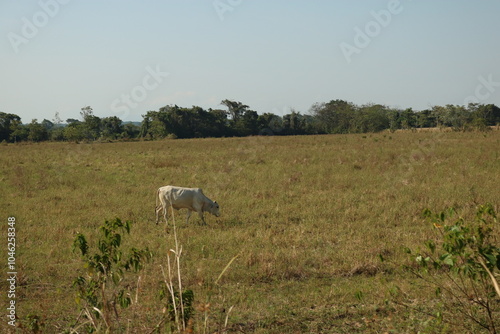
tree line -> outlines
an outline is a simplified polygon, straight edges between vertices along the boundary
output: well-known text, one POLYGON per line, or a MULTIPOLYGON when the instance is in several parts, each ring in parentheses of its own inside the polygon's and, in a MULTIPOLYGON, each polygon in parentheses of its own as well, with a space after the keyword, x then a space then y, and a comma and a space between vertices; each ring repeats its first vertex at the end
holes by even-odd
POLYGON ((204 109, 198 106, 188 108, 175 105, 167 105, 156 111, 148 111, 140 124, 126 123, 116 116, 102 118, 95 116, 90 105, 81 109, 81 119, 67 119, 64 124, 57 113, 52 121, 45 119, 40 123, 36 118, 27 124, 23 124, 20 117, 14 114, 0 112, 0 142, 41 141, 90 141, 139 139, 150 140, 170 138, 232 137, 234 136, 336 134, 378 132, 388 130, 440 127, 448 127, 458 131, 479 130, 483 131, 500 124, 500 108, 493 104, 480 104, 472 103, 466 106, 456 105, 435 106, 421 111, 415 111, 410 108, 404 109, 392 108, 379 104, 357 105, 351 102, 340 100, 314 104, 306 114, 292 110, 288 114, 281 116, 271 113, 259 114, 243 103, 226 99, 220 102, 226 109, 204 109))

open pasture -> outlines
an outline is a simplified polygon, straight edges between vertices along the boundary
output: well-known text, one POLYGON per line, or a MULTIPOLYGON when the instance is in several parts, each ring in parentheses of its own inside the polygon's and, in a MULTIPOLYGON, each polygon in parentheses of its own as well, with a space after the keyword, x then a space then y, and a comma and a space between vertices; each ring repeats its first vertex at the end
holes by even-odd
MULTIPOLYGON (((178 240, 182 247, 181 267, 183 286, 194 291, 196 312, 193 317, 194 332, 215 331, 271 333, 356 333, 413 332, 429 330, 428 316, 398 307, 390 302, 389 289, 396 283, 422 307, 432 309, 433 302, 400 266, 409 260, 402 250, 405 245, 417 249, 431 234, 431 227, 421 214, 425 207, 437 212, 453 205, 462 216, 473 215, 478 204, 491 202, 499 212, 500 131, 484 133, 421 132, 284 137, 260 137, 105 143, 98 144, 50 143, 0 146, 0 182, 1 234, 7 234, 7 217, 16 216, 17 258, 17 314, 21 321, 29 315, 39 315, 46 333, 64 331, 80 315, 72 280, 85 271, 80 255, 71 249, 76 232, 84 233, 92 246, 103 220, 117 217, 134 222, 125 245, 141 248, 148 247, 155 255, 139 276, 128 273, 126 284, 139 289, 132 306, 120 314, 129 333, 149 333, 161 321, 163 306, 158 297, 159 281, 163 280, 160 265, 166 267, 168 250, 174 247, 173 234, 165 232, 165 224, 155 225, 155 196, 157 188, 167 184, 202 188, 206 196, 220 203, 221 217, 204 214, 208 225, 202 226, 196 214, 185 226, 185 209, 176 214, 178 240), (218 283, 214 283, 228 263, 236 257, 218 283), (387 260, 381 263, 379 254, 387 260)), ((2 278, 0 289, 7 290, 6 280, 2 278)), ((1 277, 8 272, 5 259, 1 277)), ((5 332, 6 322, 2 321, 0 331, 5 332)), ((2 292, 2 306, 7 301, 2 292)))

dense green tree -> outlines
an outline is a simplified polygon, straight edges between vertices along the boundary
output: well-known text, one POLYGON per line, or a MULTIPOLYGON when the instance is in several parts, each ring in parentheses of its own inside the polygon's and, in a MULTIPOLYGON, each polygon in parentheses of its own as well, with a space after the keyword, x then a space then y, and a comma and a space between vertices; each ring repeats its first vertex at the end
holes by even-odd
POLYGON ((257 123, 258 121, 259 135, 278 135, 283 134, 283 123, 281 117, 272 113, 265 113, 258 116, 257 123))
MULTIPOLYGON (((21 120, 20 117, 14 114, 4 113, 5 112, 0 112, 0 142, 5 140, 6 141, 11 141, 11 135, 14 130, 15 132, 15 130, 12 125, 19 125, 21 120)), ((15 137, 14 140, 15 142, 15 137)))
POLYGON ((426 109, 415 113, 416 121, 416 127, 423 128, 437 127, 436 119, 436 117, 430 109, 426 109))
POLYGON ((389 122, 389 128, 391 132, 393 132, 400 128, 401 123, 400 122, 400 111, 396 109, 393 109, 388 111, 387 115, 389 122))
POLYGON ((141 129, 142 128, 130 122, 123 125, 123 130, 121 134, 121 138, 124 139, 130 139, 139 137, 141 129))
POLYGON ((159 111, 149 111, 143 118, 141 129, 140 136, 144 138, 162 138, 169 135, 175 138, 212 137, 218 137, 232 135, 229 129, 229 122, 227 118, 227 112, 220 110, 211 110, 207 111, 200 107, 196 106, 189 108, 182 108, 176 105, 163 106, 159 111))
POLYGON ((64 139, 69 141, 73 141, 77 142, 82 140, 86 138, 82 123, 80 122, 73 122, 69 124, 64 128, 64 139))
POLYGON ((27 126, 28 131, 28 135, 27 139, 30 141, 37 142, 48 140, 49 136, 47 128, 44 125, 37 122, 37 119, 33 119, 31 123, 27 126))
POLYGON ((82 107, 80 113, 82 117, 83 121, 82 123, 83 127, 82 128, 84 137, 89 140, 96 140, 100 136, 101 124, 101 119, 93 114, 93 110, 90 106, 82 107))
POLYGON ((284 134, 291 135, 301 135, 306 134, 306 119, 298 112, 292 110, 292 112, 283 116, 283 122, 282 120, 284 134))
POLYGON ((232 124, 234 132, 234 135, 239 136, 244 136, 257 135, 259 130, 258 121, 258 115, 256 111, 250 110, 244 110, 242 115, 232 124))
POLYGON ((317 103, 312 106, 310 112, 318 120, 318 124, 320 127, 320 131, 328 133, 346 133, 351 132, 354 127, 353 124, 355 114, 358 109, 354 104, 346 101, 337 99, 338 100, 332 100, 327 103, 317 103))
POLYGON ((165 107, 166 111, 162 111, 160 108, 160 112, 166 112, 166 124, 168 133, 174 135, 179 138, 190 138, 195 137, 195 126, 194 111, 193 113, 188 109, 179 107, 177 105, 166 108, 165 107))
POLYGON ((481 105, 473 105, 469 104, 469 108, 473 114, 473 119, 483 119, 486 126, 494 126, 500 124, 500 108, 493 104, 481 105))
POLYGON ((448 126, 448 120, 446 114, 446 108, 442 106, 433 106, 430 111, 431 117, 435 118, 436 126, 441 128, 444 127, 448 126))
POLYGON ((49 140, 56 141, 61 141, 65 140, 64 133, 65 127, 60 125, 58 126, 54 126, 49 132, 49 140))
POLYGON ((311 135, 314 134, 325 134, 321 130, 318 125, 318 121, 311 115, 306 114, 300 115, 303 119, 305 126, 305 134, 311 135))
POLYGON ((49 120, 45 119, 41 122, 41 125, 48 131, 49 131, 54 128, 54 123, 49 120))
POLYGON ((249 107, 249 106, 245 105, 240 102, 239 102, 226 99, 222 101, 221 100, 221 104, 226 106, 228 109, 228 113, 230 117, 230 118, 233 122, 237 122, 239 119, 249 107))
POLYGON ((219 109, 208 109, 209 117, 210 121, 211 119, 212 125, 212 132, 213 130, 212 136, 219 137, 230 136, 231 134, 229 125, 228 114, 226 111, 219 109))
POLYGON ((406 129, 415 128, 417 123, 416 120, 416 116, 411 107, 402 111, 400 113, 400 126, 402 129, 406 129))
POLYGON ((150 137, 150 131, 152 119, 152 113, 154 113, 154 111, 148 111, 146 115, 141 115, 143 118, 140 128, 139 135, 140 138, 148 139, 152 139, 150 137))
POLYGON ((166 128, 166 124, 168 123, 167 117, 167 113, 163 111, 148 111, 143 117, 143 121, 141 125, 141 132, 140 137, 148 139, 157 139, 166 137, 168 133, 166 128))
POLYGON ((104 138, 111 139, 116 139, 121 137, 123 130, 123 126, 121 118, 120 120, 117 116, 114 116, 110 117, 106 117, 101 119, 101 124, 100 128, 101 132, 101 136, 104 138))
POLYGON ((450 126, 456 130, 465 130, 467 126, 471 122, 472 118, 471 119, 471 114, 465 106, 453 105, 448 104, 445 108, 445 118, 447 122, 448 126, 450 126))
POLYGON ((19 116, 0 112, 0 141, 16 142, 26 140, 37 142, 45 140, 92 141, 101 138, 116 140, 133 138, 158 139, 167 137, 180 138, 217 137, 263 135, 298 135, 332 133, 360 133, 390 130, 432 127, 448 127, 462 131, 474 129, 487 130, 491 126, 500 124, 500 108, 493 104, 482 104, 472 103, 467 106, 453 105, 437 106, 416 112, 411 109, 397 109, 378 104, 368 104, 360 106, 350 102, 338 99, 325 103, 314 103, 306 116, 294 110, 282 117, 269 112, 260 115, 243 103, 226 99, 220 102, 228 109, 204 109, 198 106, 188 108, 171 105, 164 106, 157 111, 149 111, 144 115, 140 126, 130 123, 125 124, 116 116, 100 118, 93 114, 93 109, 89 106, 81 108, 81 120, 69 118, 63 125, 58 113, 53 121, 45 119, 40 123, 35 119, 29 124, 23 124, 19 116))
POLYGON ((15 119, 10 122, 10 136, 9 138, 11 142, 15 142, 24 141, 28 139, 28 130, 27 126, 23 125, 19 117, 19 119, 15 119))
POLYGON ((415 128, 417 125, 417 116, 415 112, 410 108, 404 110, 392 109, 386 108, 386 117, 388 118, 389 126, 389 130, 394 131, 397 129, 406 129, 415 128))
POLYGON ((388 115, 388 110, 385 106, 378 104, 368 104, 358 109, 354 114, 355 115, 352 121, 349 132, 359 133, 374 132, 379 132, 385 129, 389 129, 390 121, 388 115))
POLYGON ((67 124, 77 123, 81 123, 78 119, 68 118, 66 121, 67 124))

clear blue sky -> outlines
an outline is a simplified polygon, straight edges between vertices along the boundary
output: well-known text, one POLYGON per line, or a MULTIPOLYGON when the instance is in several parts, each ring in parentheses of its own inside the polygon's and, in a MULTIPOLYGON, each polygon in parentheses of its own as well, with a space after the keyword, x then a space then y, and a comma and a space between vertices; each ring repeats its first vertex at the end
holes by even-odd
POLYGON ((220 101, 226 99, 240 101, 259 113, 271 112, 282 115, 292 108, 306 114, 313 103, 342 99, 358 104, 379 103, 394 107, 422 110, 433 105, 462 104, 472 98, 481 103, 493 103, 500 106, 500 1, 430 0, 342 0, 304 1, 294 0, 154 0, 148 1, 43 0, 39 1, 0 1, 0 47, 2 58, 0 65, 0 111, 19 115, 26 124, 33 119, 53 119, 56 111, 62 119, 80 118, 80 108, 90 105, 98 117, 117 116, 124 120, 142 120, 141 115, 169 104, 186 107, 221 108, 220 101))

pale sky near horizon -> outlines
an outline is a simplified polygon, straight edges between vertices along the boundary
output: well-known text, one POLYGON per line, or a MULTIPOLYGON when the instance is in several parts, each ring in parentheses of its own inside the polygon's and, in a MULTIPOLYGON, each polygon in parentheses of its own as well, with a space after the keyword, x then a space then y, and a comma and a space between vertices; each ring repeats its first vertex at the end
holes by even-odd
POLYGON ((294 0, 156 0, 146 1, 116 0, 102 1, 54 0, 22 1, 5 0, 0 2, 0 46, 2 57, 0 65, 0 111, 19 115, 25 124, 33 120, 53 119, 57 111, 61 119, 80 118, 81 107, 91 106, 98 117, 117 116, 126 121, 141 121, 144 113, 171 104, 187 107, 222 108, 220 101, 226 99, 240 101, 259 113, 271 112, 280 115, 295 110, 305 114, 314 103, 342 99, 358 104, 379 103, 394 107, 422 110, 434 105, 457 104, 472 102, 500 104, 500 0, 471 1, 461 0, 371 0, 316 1, 294 0))

